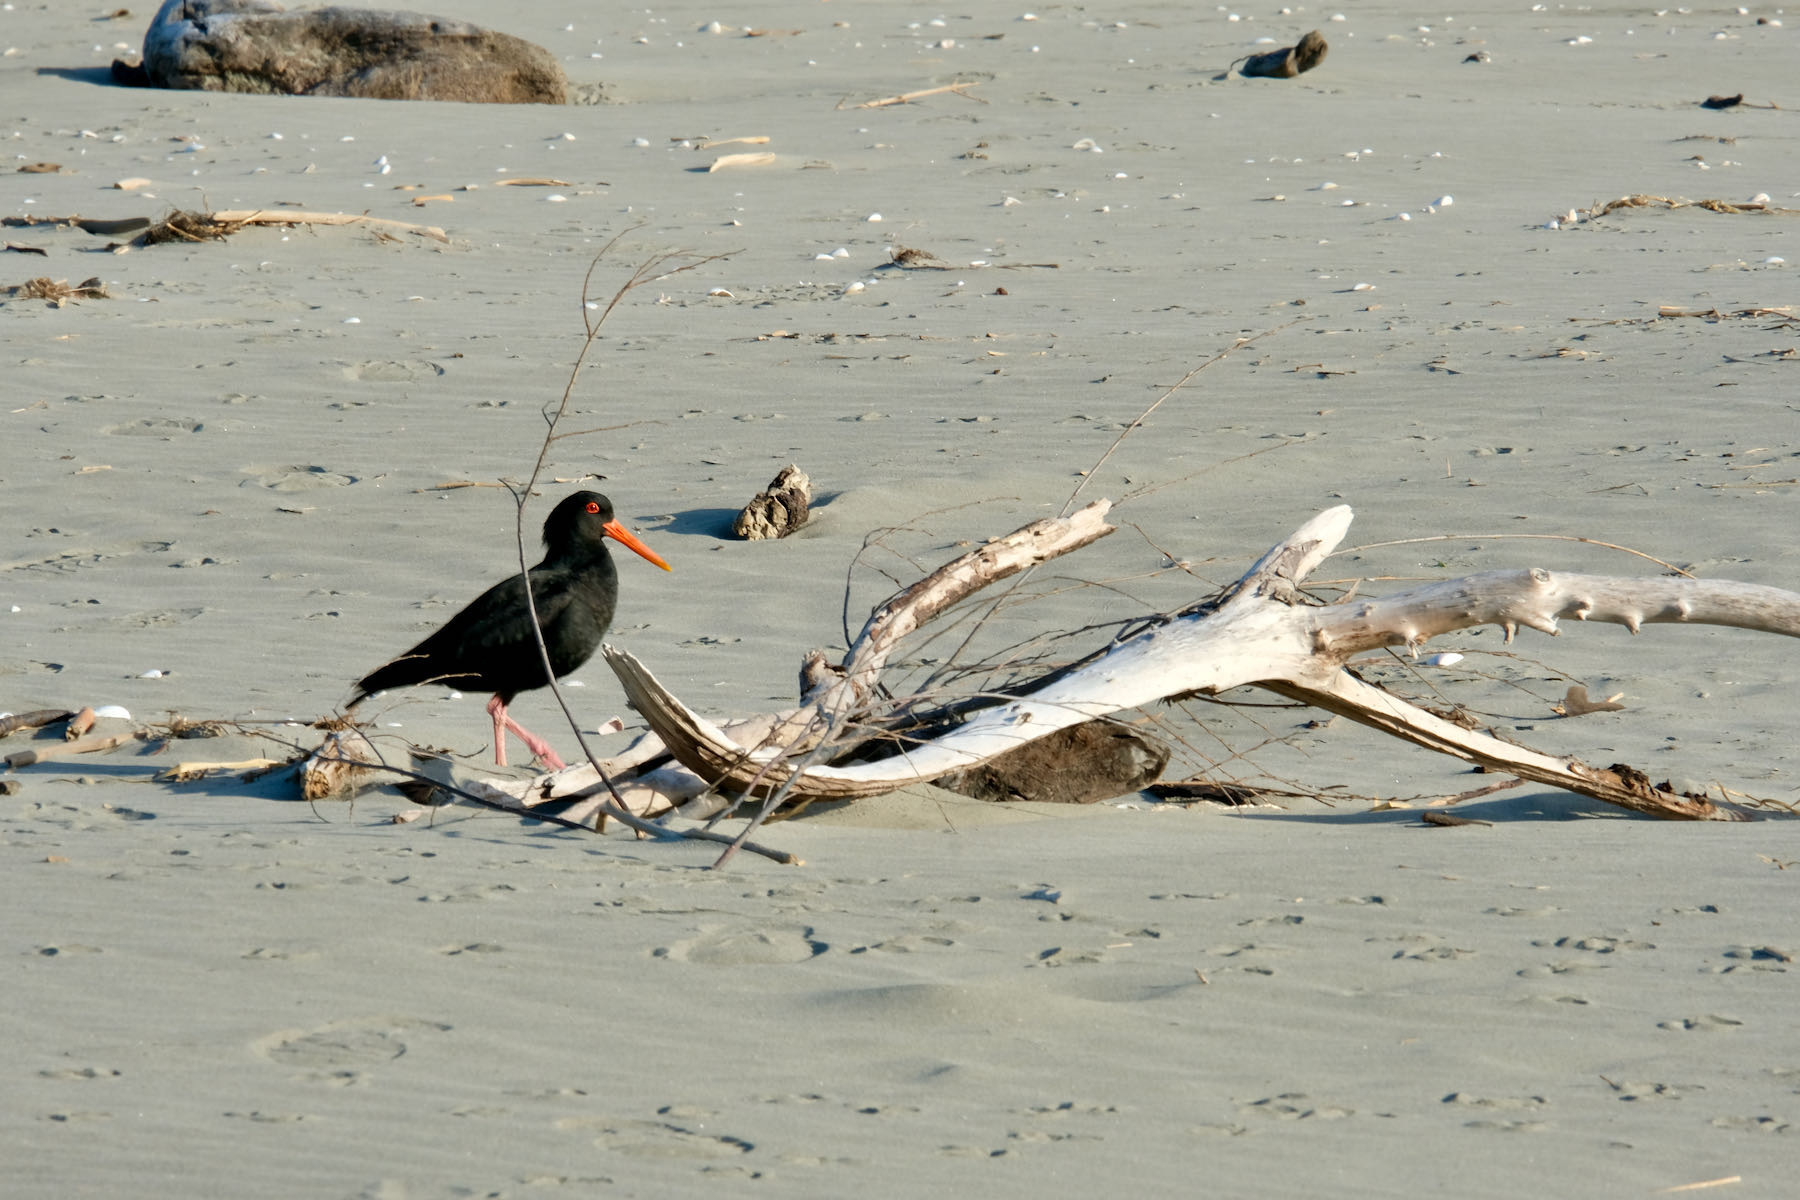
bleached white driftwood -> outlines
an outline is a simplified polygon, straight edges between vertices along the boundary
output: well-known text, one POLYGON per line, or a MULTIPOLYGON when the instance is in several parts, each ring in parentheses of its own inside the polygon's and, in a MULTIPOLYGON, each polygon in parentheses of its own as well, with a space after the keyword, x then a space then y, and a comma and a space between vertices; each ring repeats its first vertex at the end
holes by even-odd
MULTIPOLYGON (((1083 666, 1039 688, 1019 687, 1016 698, 975 713, 962 725, 903 754, 871 763, 806 767, 790 793, 797 800, 875 795, 967 767, 1076 722, 1190 693, 1214 694, 1251 684, 1313 704, 1420 745, 1501 771, 1658 816, 1685 819, 1733 819, 1738 814, 1704 799, 1658 790, 1630 767, 1604 769, 1516 745, 1447 721, 1361 680, 1345 666, 1354 655, 1383 646, 1415 650, 1433 635, 1484 624, 1499 624, 1510 639, 1520 626, 1555 634, 1564 618, 1622 624, 1634 631, 1653 623, 1717 624, 1800 637, 1800 593, 1729 581, 1664 578, 1634 580, 1531 569, 1493 572, 1323 607, 1303 600, 1297 587, 1346 534, 1352 512, 1342 505, 1314 518, 1271 551, 1225 592, 1125 638, 1083 666)), ((792 774, 782 747, 738 740, 682 704, 630 655, 609 646, 604 652, 632 700, 671 753, 689 770, 724 791, 769 790, 792 774)), ((813 696, 811 712, 836 724, 862 710, 892 641, 886 639, 861 659, 853 648, 841 678, 813 696)), ((968 557, 959 586, 926 592, 951 604, 988 581, 968 557)), ((928 580, 889 601, 917 619, 896 621, 885 633, 915 627, 944 606, 909 608, 903 600, 928 580)))

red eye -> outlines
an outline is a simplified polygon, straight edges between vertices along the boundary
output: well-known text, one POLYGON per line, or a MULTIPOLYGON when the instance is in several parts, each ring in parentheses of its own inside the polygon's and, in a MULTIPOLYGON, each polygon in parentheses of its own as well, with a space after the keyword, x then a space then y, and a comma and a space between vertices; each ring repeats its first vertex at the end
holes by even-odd
POLYGON ((588 501, 584 509, 589 515, 596 514, 600 511, 600 507, 598 503, 594 501, 588 501))

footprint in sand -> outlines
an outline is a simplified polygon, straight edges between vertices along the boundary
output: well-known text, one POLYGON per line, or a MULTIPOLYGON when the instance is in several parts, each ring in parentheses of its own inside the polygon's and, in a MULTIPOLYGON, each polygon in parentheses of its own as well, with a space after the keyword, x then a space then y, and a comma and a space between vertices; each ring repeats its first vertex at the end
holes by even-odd
POLYGON ((1543 1096, 1503 1097, 1480 1097, 1458 1092, 1444 1096, 1441 1103, 1468 1108, 1507 1111, 1533 1111, 1546 1107, 1549 1102, 1543 1096))
POLYGON ((703 931, 700 936, 652 951, 654 957, 713 966, 727 966, 769 964, 789 964, 805 961, 825 952, 829 948, 827 944, 813 939, 813 930, 809 927, 783 929, 773 928, 734 927, 703 931))
POLYGON ((240 469, 239 473, 250 477, 239 485, 243 487, 257 486, 284 493, 308 491, 357 483, 356 477, 336 473, 318 465, 253 465, 240 469))
POLYGON ((1660 1022, 1658 1028, 1674 1031, 1709 1032, 1730 1032, 1742 1028, 1745 1023, 1735 1018, 1714 1014, 1709 1014, 1701 1016, 1660 1022))
POLYGON ((80 1068, 44 1069, 39 1071, 40 1078, 76 1081, 119 1078, 123 1072, 116 1069, 86 1067, 80 1068))
POLYGON ((445 374, 445 369, 429 361, 418 360, 400 361, 391 360, 387 361, 369 361, 345 365, 342 369, 343 376, 348 380, 368 382, 412 382, 440 377, 445 374))
POLYGON ((1773 1117, 1765 1116, 1716 1117, 1709 1123, 1714 1127, 1749 1132, 1776 1133, 1795 1133, 1794 1127, 1773 1117))
POLYGON ((1314 1104, 1304 1093, 1284 1093, 1275 1096, 1238 1104, 1239 1111, 1244 1114, 1279 1120, 1332 1120, 1348 1118, 1354 1115, 1355 1110, 1338 1106, 1314 1104))
POLYGON ((561 1119, 554 1124, 557 1129, 573 1132, 593 1132, 595 1146, 608 1151, 636 1158, 677 1159, 712 1161, 733 1159, 754 1150, 754 1143, 729 1135, 710 1134, 677 1120, 651 1120, 602 1116, 585 1116, 561 1119))
POLYGON ((178 435, 203 431, 204 425, 200 422, 183 418, 150 417, 138 419, 103 428, 101 432, 108 435, 157 437, 166 440, 171 440, 178 435))
POLYGON ((402 1016, 361 1018, 331 1023, 314 1030, 281 1030, 250 1043, 253 1052, 277 1065, 313 1071, 346 1071, 388 1062, 408 1052, 408 1038, 450 1031, 451 1026, 402 1016))

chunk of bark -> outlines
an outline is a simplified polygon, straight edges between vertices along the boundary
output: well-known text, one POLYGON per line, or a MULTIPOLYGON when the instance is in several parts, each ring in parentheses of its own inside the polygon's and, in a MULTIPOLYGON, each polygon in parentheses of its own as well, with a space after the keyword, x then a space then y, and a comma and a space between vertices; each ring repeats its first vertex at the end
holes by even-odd
POLYGON ((380 756, 360 730, 349 728, 331 733, 318 748, 301 763, 299 773, 303 798, 308 801, 348 797, 379 780, 378 769, 382 764, 380 756))
POLYGON ((1159 778, 1171 755, 1167 745, 1113 721, 1097 720, 1076 725, 999 755, 973 768, 936 779, 937 786, 980 800, 1088 804, 1141 790, 1159 778))
POLYGON ((805 524, 809 516, 812 491, 809 477, 795 465, 791 464, 781 470, 765 491, 759 493, 734 520, 733 531, 740 539, 755 540, 785 537, 805 524))
POLYGON ((270 0, 165 0, 145 35, 141 68, 115 63, 114 79, 169 89, 483 103, 567 103, 568 83, 559 63, 547 50, 522 39, 469 24, 415 13, 336 8, 291 12, 270 0))
POLYGON ((1244 61, 1239 73, 1247 77, 1293 78, 1318 66, 1327 57, 1328 45, 1319 30, 1313 30, 1308 33, 1294 46, 1251 56, 1244 61))

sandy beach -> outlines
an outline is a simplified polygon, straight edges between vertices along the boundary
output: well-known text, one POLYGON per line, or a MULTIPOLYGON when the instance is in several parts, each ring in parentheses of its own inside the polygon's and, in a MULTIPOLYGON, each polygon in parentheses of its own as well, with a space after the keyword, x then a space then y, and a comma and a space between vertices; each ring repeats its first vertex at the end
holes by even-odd
MULTIPOLYGON (((591 104, 530 108, 121 89, 106 67, 136 52, 150 14, 0 4, 0 216, 163 217, 170 209, 344 212, 441 228, 444 238, 347 226, 247 227, 224 241, 129 248, 61 225, 7 225, 0 284, 100 278, 110 299, 0 300, 1 711, 121 705, 103 733, 182 718, 236 722, 243 733, 21 767, 0 804, 0 1159, 16 1196, 327 1196, 1109 1194, 1346 1195, 1789 1195, 1800 1130, 1800 1031, 1792 1021, 1800 824, 1664 824, 1533 786, 1456 807, 1488 825, 1430 828, 1402 801, 1478 787, 1461 763, 1297 710, 1185 705, 1150 713, 1177 753, 1168 773, 1338 790, 1344 799, 1227 811, 1129 796, 1090 807, 984 805, 929 786, 764 830, 804 867, 745 857, 709 872, 716 849, 570 832, 460 805, 396 826, 397 791, 308 807, 287 778, 156 781, 172 762, 278 755, 346 701, 352 683, 517 566, 512 499, 495 481, 526 477, 583 342, 583 279, 598 305, 655 253, 711 259, 633 291, 608 317, 573 394, 526 529, 578 485, 600 489, 673 574, 623 554, 614 640, 711 718, 790 706, 802 653, 835 647, 896 584, 1081 496, 1112 498, 1119 532, 1057 565, 1068 586, 993 625, 995 640, 1177 608, 1207 595, 1320 510, 1354 506, 1350 548, 1317 574, 1375 591, 1509 565, 1654 576, 1656 563, 1572 537, 1640 550, 1699 575, 1800 589, 1800 324, 1794 215, 1655 204, 1587 215, 1622 195, 1800 208, 1792 91, 1797 17, 1771 9, 1354 8, 921 9, 851 2, 611 11, 555 0, 505 10, 452 0, 423 6, 546 46, 591 104), (737 542, 730 518, 789 461, 819 489, 813 523, 783 541, 737 542), (1297 80, 1219 78, 1231 61, 1318 28, 1332 50, 1297 80), (1173 394, 1095 471, 1119 433, 1184 374, 1251 337, 1173 394), (905 105, 858 104, 958 84, 905 105), (886 527, 893 551, 857 556, 886 527)), ((1469 661, 1433 682, 1539 749, 1796 803, 1795 642, 1733 629, 1604 626, 1502 643, 1493 628, 1432 643, 1469 661), (1626 708, 1562 721, 1549 708, 1573 681, 1626 708)), ((423 687, 368 707, 380 737, 490 761, 485 698, 423 687)), ((598 659, 571 677, 582 729, 634 715, 598 659)), ((574 757, 560 710, 539 691, 514 712, 574 757)))

